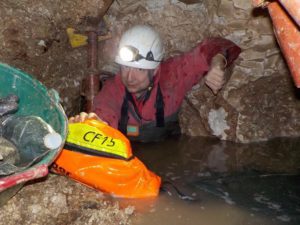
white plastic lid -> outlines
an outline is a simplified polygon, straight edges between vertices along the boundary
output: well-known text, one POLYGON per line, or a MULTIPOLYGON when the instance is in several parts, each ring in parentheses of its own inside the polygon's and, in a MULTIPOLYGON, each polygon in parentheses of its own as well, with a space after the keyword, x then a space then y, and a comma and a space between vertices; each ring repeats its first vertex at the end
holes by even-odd
POLYGON ((47 148, 51 149, 55 149, 59 147, 62 143, 62 139, 61 135, 55 132, 54 133, 50 133, 45 136, 44 139, 44 143, 47 148))

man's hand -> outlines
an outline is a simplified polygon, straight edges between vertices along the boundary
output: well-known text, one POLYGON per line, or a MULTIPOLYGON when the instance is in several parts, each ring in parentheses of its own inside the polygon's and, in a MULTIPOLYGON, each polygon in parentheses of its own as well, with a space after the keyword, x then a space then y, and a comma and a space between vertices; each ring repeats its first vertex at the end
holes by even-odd
POLYGON ((89 113, 81 112, 81 113, 73 117, 70 117, 68 121, 70 123, 76 123, 85 121, 87 119, 95 119, 100 121, 106 124, 108 123, 100 119, 97 115, 98 114, 93 113, 89 113))
POLYGON ((215 95, 220 91, 225 83, 225 72, 226 60, 224 56, 220 54, 217 54, 217 55, 213 57, 211 65, 211 69, 210 69, 205 77, 205 83, 212 91, 215 95))

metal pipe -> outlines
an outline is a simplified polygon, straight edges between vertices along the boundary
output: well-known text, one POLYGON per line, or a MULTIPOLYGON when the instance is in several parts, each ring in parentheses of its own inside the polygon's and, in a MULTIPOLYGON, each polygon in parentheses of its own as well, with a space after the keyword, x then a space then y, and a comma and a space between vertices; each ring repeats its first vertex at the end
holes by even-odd
POLYGON ((88 34, 88 58, 87 63, 89 74, 84 78, 83 83, 83 94, 85 98, 84 111, 89 112, 93 112, 94 98, 96 96, 100 89, 100 80, 99 76, 100 76, 98 69, 98 35, 96 31, 90 31, 88 34))
MULTIPOLYGON (((94 102, 94 98, 100 90, 100 73, 98 70, 98 35, 102 36, 101 35, 102 28, 101 24, 103 24, 103 17, 113 2, 113 0, 104 0, 104 5, 100 8, 99 15, 92 20, 99 26, 96 29, 95 26, 92 26, 92 30, 88 32, 88 54, 87 65, 89 73, 84 79, 82 85, 81 91, 81 95, 84 97, 83 110, 90 113, 93 109, 94 102)), ((109 37, 103 37, 103 41, 110 37, 110 34, 109 37)))
POLYGON ((300 88, 300 25, 300 0, 280 0, 276 1, 260 0, 252 0, 252 5, 255 7, 267 7, 271 18, 273 23, 274 31, 277 41, 283 53, 286 60, 295 84, 297 88, 300 88))
POLYGON ((300 28, 300 1, 298 0, 279 0, 279 1, 281 4, 298 25, 300 28))
POLYGON ((280 5, 278 2, 273 2, 268 4, 268 8, 273 24, 274 28, 274 32, 280 47, 284 55, 297 88, 300 88, 300 65, 299 67, 300 61, 300 33, 299 29, 292 19, 286 14, 284 9, 280 5))
POLYGON ((94 101, 94 97, 96 96, 100 89, 100 85, 99 74, 90 74, 84 79, 83 83, 84 87, 84 94, 85 100, 84 107, 84 111, 88 113, 93 111, 94 101))
POLYGON ((88 36, 88 64, 87 62, 88 69, 93 70, 97 70, 98 66, 98 53, 97 55, 98 47, 98 36, 96 32, 94 31, 89 31, 88 36))

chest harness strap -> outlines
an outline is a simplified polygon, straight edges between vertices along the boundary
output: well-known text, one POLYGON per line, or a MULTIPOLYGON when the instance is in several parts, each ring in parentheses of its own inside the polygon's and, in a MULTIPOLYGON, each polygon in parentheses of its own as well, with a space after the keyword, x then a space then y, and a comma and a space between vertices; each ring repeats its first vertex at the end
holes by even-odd
MULTIPOLYGON (((142 118, 139 112, 131 93, 130 94, 126 88, 126 91, 121 109, 121 117, 120 119, 118 128, 122 133, 127 134, 127 126, 129 117, 128 116, 128 110, 129 106, 128 102, 130 101, 133 106, 135 111, 141 121, 142 118)), ((156 127, 164 127, 165 123, 164 122, 164 103, 162 94, 159 83, 158 86, 156 96, 156 101, 155 105, 156 111, 156 127)), ((151 89, 149 92, 150 93, 146 93, 146 97, 149 98, 151 89)), ((144 103, 146 100, 148 99, 144 99, 144 103)))

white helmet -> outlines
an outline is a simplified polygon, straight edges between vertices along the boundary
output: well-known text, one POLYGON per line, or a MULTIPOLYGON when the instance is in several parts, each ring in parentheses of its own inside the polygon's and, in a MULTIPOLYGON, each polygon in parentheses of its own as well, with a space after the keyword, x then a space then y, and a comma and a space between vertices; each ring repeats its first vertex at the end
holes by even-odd
POLYGON ((119 44, 118 53, 115 59, 116 63, 127 66, 132 67, 144 69, 155 69, 160 63, 163 57, 164 52, 162 40, 159 35, 152 27, 144 25, 136 25, 125 32, 122 36, 119 44))

